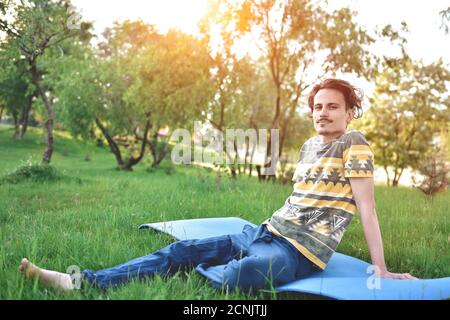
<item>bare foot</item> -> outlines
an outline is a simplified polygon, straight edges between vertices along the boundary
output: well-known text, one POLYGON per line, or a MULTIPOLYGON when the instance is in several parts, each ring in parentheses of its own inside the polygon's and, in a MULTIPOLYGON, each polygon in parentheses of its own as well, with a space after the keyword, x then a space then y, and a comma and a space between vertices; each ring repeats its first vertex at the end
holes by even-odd
POLYGON ((74 289, 71 278, 69 274, 62 273, 54 271, 43 269, 33 264, 25 258, 23 258, 19 266, 19 270, 26 279, 33 279, 38 277, 41 283, 48 285, 58 290, 69 291, 74 289))

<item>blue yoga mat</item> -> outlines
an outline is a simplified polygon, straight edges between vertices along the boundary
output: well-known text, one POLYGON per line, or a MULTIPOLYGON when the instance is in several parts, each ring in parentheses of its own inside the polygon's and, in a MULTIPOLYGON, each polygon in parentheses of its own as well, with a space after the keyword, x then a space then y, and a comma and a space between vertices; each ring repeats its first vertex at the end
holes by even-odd
MULTIPOLYGON (((450 277, 437 279, 403 280, 375 278, 368 268, 371 264, 353 257, 338 253, 334 253, 325 270, 315 272, 306 278, 300 279, 276 288, 280 292, 286 291, 313 294, 335 299, 380 300, 427 300, 450 299, 450 277)), ((205 238, 227 234, 240 233, 246 224, 254 226, 254 224, 240 218, 232 217, 225 218, 213 218, 182 220, 144 224, 138 228, 143 229, 147 228, 168 234, 179 240, 205 238)))

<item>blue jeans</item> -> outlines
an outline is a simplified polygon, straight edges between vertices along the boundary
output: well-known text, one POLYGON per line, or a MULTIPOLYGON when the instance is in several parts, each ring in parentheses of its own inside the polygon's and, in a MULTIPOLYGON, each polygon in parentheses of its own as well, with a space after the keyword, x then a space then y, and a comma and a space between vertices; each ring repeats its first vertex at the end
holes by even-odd
POLYGON ((231 290, 238 287, 244 292, 250 293, 265 288, 276 287, 303 277, 317 270, 312 263, 284 238, 277 236, 270 232, 264 224, 256 227, 245 225, 243 231, 240 233, 200 239, 177 241, 160 250, 150 254, 107 269, 98 271, 86 270, 82 272, 83 279, 92 285, 101 288, 115 287, 134 279, 138 279, 155 275, 170 276, 179 271, 184 271, 193 268, 202 275, 206 277, 214 287, 231 290))

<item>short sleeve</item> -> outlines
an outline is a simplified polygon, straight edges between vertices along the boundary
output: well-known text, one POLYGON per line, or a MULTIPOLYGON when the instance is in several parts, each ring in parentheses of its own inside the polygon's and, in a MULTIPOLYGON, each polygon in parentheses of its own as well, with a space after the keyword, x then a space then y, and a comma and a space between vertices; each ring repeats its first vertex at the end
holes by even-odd
POLYGON ((348 135, 348 136, 344 143, 343 159, 344 167, 344 178, 357 177, 373 177, 374 171, 374 154, 369 144, 364 136, 361 132, 355 131, 348 135))
POLYGON ((298 182, 303 176, 305 169, 305 163, 304 165, 305 159, 305 154, 307 153, 309 140, 303 144, 299 152, 298 159, 296 166, 295 172, 294 173, 292 179, 293 182, 298 182))
POLYGON ((302 156, 303 148, 304 150, 304 145, 302 145, 302 146, 299 153, 298 160, 297 162, 295 171, 293 175, 292 180, 293 182, 297 182, 300 176, 300 168, 302 156))

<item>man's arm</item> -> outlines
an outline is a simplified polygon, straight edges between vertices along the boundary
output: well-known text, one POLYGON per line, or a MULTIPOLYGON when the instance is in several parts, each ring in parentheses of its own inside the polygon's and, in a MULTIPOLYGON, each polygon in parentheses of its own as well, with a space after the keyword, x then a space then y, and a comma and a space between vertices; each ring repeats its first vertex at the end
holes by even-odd
POLYGON ((384 278, 407 279, 418 279, 407 273, 392 273, 388 271, 385 263, 382 240, 380 229, 375 208, 374 185, 373 177, 355 177, 353 178, 349 178, 354 198, 360 214, 366 240, 368 244, 369 250, 371 256, 372 262, 375 267, 376 274, 384 278))

